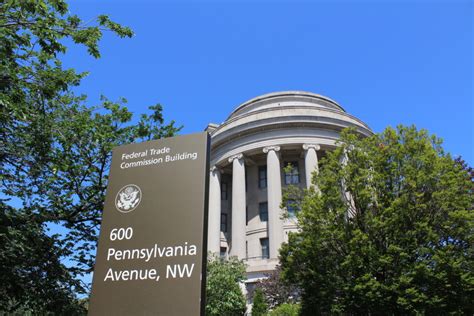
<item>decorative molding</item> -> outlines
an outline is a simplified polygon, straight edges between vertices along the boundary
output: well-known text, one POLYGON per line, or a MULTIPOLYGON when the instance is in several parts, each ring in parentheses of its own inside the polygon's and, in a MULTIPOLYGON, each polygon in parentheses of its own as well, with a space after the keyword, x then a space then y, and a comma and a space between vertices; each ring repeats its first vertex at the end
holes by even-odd
MULTIPOLYGON (((226 121, 219 125, 213 133, 213 138, 240 125, 251 122, 255 123, 259 123, 263 120, 257 117, 267 116, 279 120, 289 119, 295 122, 301 123, 302 118, 306 117, 305 122, 314 121, 315 124, 319 124, 323 123, 327 120, 330 120, 325 124, 332 125, 341 125, 342 127, 355 126, 368 132, 368 135, 372 135, 373 133, 368 125, 356 117, 346 112, 323 107, 301 106, 291 105, 293 106, 281 106, 265 108, 247 113, 241 114, 235 117, 229 117, 226 121), (275 110, 278 110, 278 115, 274 114, 275 110), (334 120, 339 122, 339 124, 334 124, 334 120), (243 122, 237 124, 238 120, 243 122)), ((286 124, 286 121, 277 123, 286 124)))
POLYGON ((267 225, 263 226, 264 225, 260 225, 259 227, 254 229, 246 230, 246 236, 249 236, 255 234, 264 234, 267 235, 263 237, 268 237, 268 234, 267 225))
POLYGON ((214 172, 218 173, 222 173, 222 172, 218 167, 214 166, 213 165, 210 169, 210 173, 214 173, 214 172))
POLYGON ((243 158, 243 154, 241 153, 234 155, 228 158, 228 162, 231 163, 236 159, 241 159, 243 158))
POLYGON ((273 150, 273 151, 277 152, 280 151, 280 146, 266 146, 268 147, 264 147, 263 150, 264 153, 268 153, 268 152, 273 150))
POLYGON ((304 135, 297 136, 289 135, 284 129, 284 133, 265 135, 266 139, 260 135, 256 135, 255 139, 243 140, 238 140, 233 143, 230 143, 214 151, 211 156, 211 165, 223 166, 228 164, 228 158, 240 153, 251 157, 261 152, 264 147, 279 146, 283 148, 288 145, 289 146, 302 148, 302 144, 309 143, 318 143, 323 148, 327 150, 336 148, 337 134, 333 135, 316 135, 312 136, 304 134, 304 135))
POLYGON ((311 148, 315 149, 316 151, 320 150, 320 145, 316 144, 303 144, 303 146, 302 146, 304 150, 307 150, 311 148))

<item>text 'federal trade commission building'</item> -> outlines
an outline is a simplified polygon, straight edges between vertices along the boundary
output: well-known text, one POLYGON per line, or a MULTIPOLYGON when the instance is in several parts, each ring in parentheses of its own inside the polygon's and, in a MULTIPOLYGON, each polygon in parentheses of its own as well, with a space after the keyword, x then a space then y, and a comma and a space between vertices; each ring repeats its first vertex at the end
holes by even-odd
POLYGON ((326 97, 312 93, 296 91, 289 91, 262 95, 239 105, 221 125, 209 124, 207 130, 211 136, 211 162, 210 166, 208 250, 223 256, 236 256, 247 263, 247 282, 249 286, 275 268, 278 262, 278 252, 281 245, 288 237, 288 232, 296 230, 295 210, 291 203, 285 208, 281 209, 282 189, 288 185, 296 185, 302 188, 309 187, 312 172, 318 169, 318 161, 336 146, 340 131, 347 127, 355 127, 363 135, 372 135, 370 128, 360 120, 349 114, 336 102, 326 97), (288 216, 282 217, 284 211, 288 216), (289 163, 291 168, 285 168, 289 163))

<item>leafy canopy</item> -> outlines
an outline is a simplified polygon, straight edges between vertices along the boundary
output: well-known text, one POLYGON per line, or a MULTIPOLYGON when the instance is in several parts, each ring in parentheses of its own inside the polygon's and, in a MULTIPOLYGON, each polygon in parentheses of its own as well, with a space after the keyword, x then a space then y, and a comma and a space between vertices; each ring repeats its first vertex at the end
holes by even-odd
POLYGON ((252 316, 265 316, 268 309, 263 291, 259 288, 257 288, 254 293, 253 298, 252 312, 252 316))
POLYGON ((218 316, 222 315, 235 316, 244 315, 246 310, 246 301, 239 284, 245 280, 245 266, 243 262, 234 257, 227 259, 217 257, 212 254, 208 254, 207 271, 206 298, 206 315, 211 316, 218 316))
POLYGON ((293 303, 285 303, 280 305, 271 311, 266 315, 271 316, 296 316, 300 315, 300 311, 301 307, 299 304, 293 303))
POLYGON ((443 151, 440 140, 414 127, 399 126, 396 130, 388 127, 383 133, 361 138, 353 129, 342 132, 340 147, 329 153, 322 162, 319 174, 314 177, 317 188, 305 192, 298 217, 301 232, 290 235, 289 243, 281 249, 281 261, 285 279, 292 281, 302 289, 302 314, 307 315, 340 313, 363 314, 472 314, 474 297, 474 247, 473 181, 465 165, 453 159, 443 151))
POLYGON ((69 272, 61 262, 61 258, 68 251, 61 247, 61 243, 57 238, 46 235, 41 224, 32 221, 23 213, 18 213, 15 209, 7 207, 0 214, 0 310, 5 313, 18 314, 45 314, 53 312, 57 314, 70 314, 74 315, 85 314, 84 306, 78 300, 74 291, 75 287, 81 287, 80 281, 73 278, 69 272))
POLYGON ((143 114, 135 125, 132 120, 132 114, 125 106, 126 100, 111 101, 103 96, 99 105, 87 106, 85 96, 75 94, 73 90, 86 74, 63 68, 60 57, 68 51, 65 43, 72 42, 85 46, 89 54, 96 58, 100 57, 98 42, 106 30, 122 37, 131 37, 133 33, 130 29, 112 21, 107 15, 101 15, 86 24, 76 15, 70 13, 65 0, 7 0, 2 3, 0 14, 0 244, 1 261, 0 309, 13 312, 33 310, 37 313, 67 313, 62 307, 67 299, 74 306, 76 293, 86 293, 89 285, 81 283, 79 276, 91 271, 107 181, 112 148, 120 144, 171 136, 180 130, 173 122, 165 123, 160 104, 150 107, 151 115, 143 114), (62 228, 62 234, 51 235, 47 230, 52 224, 62 228))

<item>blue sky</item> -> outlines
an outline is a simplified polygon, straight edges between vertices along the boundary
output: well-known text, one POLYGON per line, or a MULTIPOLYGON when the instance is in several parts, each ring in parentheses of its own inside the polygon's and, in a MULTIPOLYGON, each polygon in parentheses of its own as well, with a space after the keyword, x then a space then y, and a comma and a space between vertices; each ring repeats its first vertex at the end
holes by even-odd
POLYGON ((183 133, 202 131, 209 122, 221 123, 240 103, 261 94, 283 90, 303 90, 325 95, 339 102, 347 111, 363 120, 376 132, 398 124, 414 124, 444 139, 444 148, 454 155, 461 155, 474 166, 473 59, 473 5, 471 1, 281 1, 168 1, 80 0, 70 4, 70 11, 79 15, 86 21, 102 13, 108 14, 117 22, 131 27, 136 35, 131 39, 123 39, 107 34, 101 43, 102 58, 96 61, 81 48, 71 49, 65 59, 65 64, 91 73, 77 90, 88 95, 91 105, 96 104, 101 94, 113 99, 128 98, 130 110, 137 114, 146 112, 147 106, 160 102, 165 106, 165 117, 184 125, 183 133))

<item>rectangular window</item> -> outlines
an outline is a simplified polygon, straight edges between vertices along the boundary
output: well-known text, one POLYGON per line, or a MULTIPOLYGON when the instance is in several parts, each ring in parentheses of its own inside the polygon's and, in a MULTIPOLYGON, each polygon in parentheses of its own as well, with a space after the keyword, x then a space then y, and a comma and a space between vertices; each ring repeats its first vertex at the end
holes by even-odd
POLYGON ((221 216, 221 231, 225 233, 227 232, 227 214, 222 213, 221 216))
POLYGON ((299 207, 298 206, 294 200, 287 200, 286 203, 286 207, 288 214, 288 215, 290 218, 294 218, 295 217, 297 212, 299 211, 299 207))
POLYGON ((260 189, 268 188, 267 187, 267 167, 266 165, 264 166, 260 166, 258 169, 259 180, 259 184, 258 184, 260 189))
POLYGON ((262 259, 268 259, 269 257, 269 239, 267 238, 262 238, 260 239, 262 255, 262 259))
POLYGON ((300 183, 299 172, 298 163, 296 162, 287 162, 289 163, 285 163, 286 168, 285 169, 285 184, 288 185, 294 184, 298 184, 300 183), (290 166, 289 170, 287 170, 289 165, 290 166))
POLYGON ((262 202, 260 203, 259 204, 259 213, 260 221, 263 222, 267 222, 268 220, 268 203, 266 202, 262 202))
POLYGON ((228 189, 227 184, 226 182, 222 182, 221 185, 221 200, 227 200, 228 198, 228 189))
POLYGON ((248 256, 248 241, 246 241, 246 259, 250 258, 248 256))
POLYGON ((220 256, 221 258, 225 258, 227 254, 227 248, 225 247, 221 247, 220 250, 220 256))

